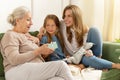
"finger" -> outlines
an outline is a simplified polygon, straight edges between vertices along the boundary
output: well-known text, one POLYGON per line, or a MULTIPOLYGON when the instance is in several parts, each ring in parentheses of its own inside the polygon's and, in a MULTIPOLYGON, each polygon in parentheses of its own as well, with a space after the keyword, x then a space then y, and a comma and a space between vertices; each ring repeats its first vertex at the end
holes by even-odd
POLYGON ((28 40, 34 41, 33 40, 33 38, 29 37, 28 36, 28 40))

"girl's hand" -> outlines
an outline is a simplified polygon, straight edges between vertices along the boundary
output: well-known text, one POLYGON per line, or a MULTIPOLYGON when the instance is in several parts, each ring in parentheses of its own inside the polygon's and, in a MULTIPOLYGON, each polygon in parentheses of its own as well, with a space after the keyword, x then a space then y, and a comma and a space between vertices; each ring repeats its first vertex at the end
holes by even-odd
POLYGON ((52 53, 53 53, 54 50, 50 48, 48 48, 48 44, 42 44, 44 45, 40 46, 42 55, 48 55, 52 53))
POLYGON ((41 27, 38 35, 37 36, 39 39, 40 41, 42 37, 45 33, 45 31, 44 27, 41 27))
POLYGON ((92 50, 86 50, 86 52, 85 56, 89 57, 92 56, 93 56, 93 54, 92 50))

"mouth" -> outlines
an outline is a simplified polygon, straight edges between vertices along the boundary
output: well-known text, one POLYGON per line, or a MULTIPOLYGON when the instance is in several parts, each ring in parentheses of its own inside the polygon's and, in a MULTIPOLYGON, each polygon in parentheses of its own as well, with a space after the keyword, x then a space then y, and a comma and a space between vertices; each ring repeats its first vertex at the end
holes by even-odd
POLYGON ((53 31, 48 31, 49 33, 53 33, 53 31))
POLYGON ((30 29, 30 26, 26 27, 29 29, 30 29))
POLYGON ((65 21, 65 24, 69 24, 70 22, 69 21, 65 21))
POLYGON ((71 23, 67 22, 64 24, 68 25, 71 23))

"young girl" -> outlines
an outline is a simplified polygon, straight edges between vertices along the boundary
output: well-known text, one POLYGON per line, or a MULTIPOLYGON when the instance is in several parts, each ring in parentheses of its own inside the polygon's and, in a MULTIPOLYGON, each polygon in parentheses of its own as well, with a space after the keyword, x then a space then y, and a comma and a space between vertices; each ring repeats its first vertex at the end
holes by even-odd
POLYGON ((59 31, 59 29, 60 25, 58 17, 56 15, 50 14, 51 15, 47 15, 44 21, 44 24, 43 25, 45 30, 45 34, 41 39, 40 44, 44 44, 54 42, 56 42, 58 48, 56 48, 54 52, 46 57, 47 62, 48 61, 51 61, 60 60, 65 58, 65 54, 63 52, 63 44, 62 40, 63 42, 62 37, 59 31))

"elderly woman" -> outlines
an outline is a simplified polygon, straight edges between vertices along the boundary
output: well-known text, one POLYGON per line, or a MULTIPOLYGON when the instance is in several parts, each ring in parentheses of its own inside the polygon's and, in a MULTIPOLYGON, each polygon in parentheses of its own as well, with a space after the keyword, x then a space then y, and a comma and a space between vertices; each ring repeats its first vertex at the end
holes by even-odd
POLYGON ((34 42, 30 37, 28 34, 28 32, 32 24, 31 16, 30 12, 27 8, 22 6, 15 9, 8 17, 8 21, 11 25, 12 23, 13 28, 12 30, 8 30, 3 37, 1 41, 1 45, 2 49, 1 48, 3 59, 4 57, 3 65, 4 63, 5 74, 6 80, 73 80, 72 74, 71 73, 66 63, 62 62, 62 61, 44 62, 44 60, 41 55, 47 55, 52 53, 53 51, 52 49, 48 48, 47 44, 45 44, 39 47, 36 43, 37 41, 34 42))

